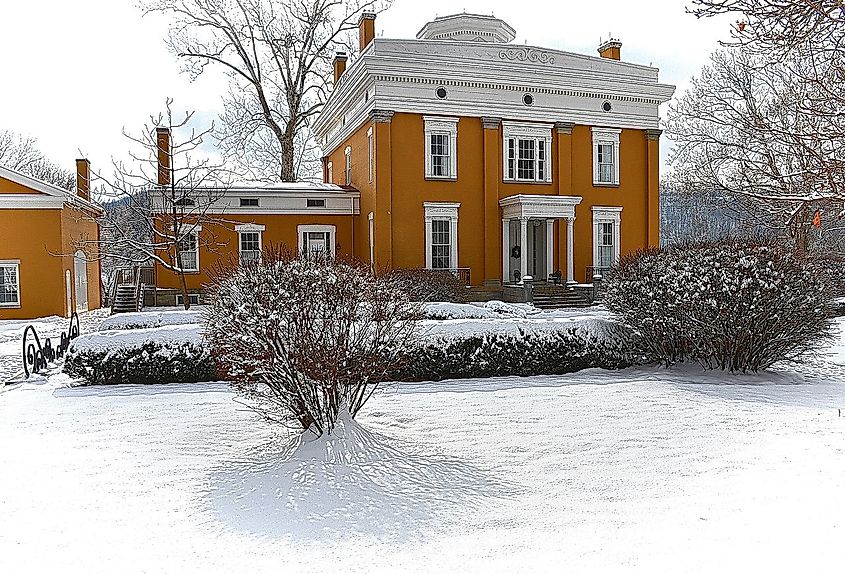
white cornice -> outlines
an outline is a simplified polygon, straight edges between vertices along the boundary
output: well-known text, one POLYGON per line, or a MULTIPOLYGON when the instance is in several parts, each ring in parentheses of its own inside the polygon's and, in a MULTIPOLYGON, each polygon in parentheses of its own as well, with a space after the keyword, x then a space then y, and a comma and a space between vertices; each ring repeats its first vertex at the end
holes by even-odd
POLYGON ((66 201, 62 198, 49 195, 35 194, 0 194, 0 209, 62 209, 66 201))
POLYGON ((635 129, 654 129, 658 127, 658 106, 672 96, 674 86, 658 84, 658 69, 603 58, 532 47, 467 42, 400 40, 377 38, 345 73, 345 81, 335 90, 314 125, 314 131, 325 155, 329 153, 365 122, 372 109, 380 109, 398 112, 475 117, 492 116, 515 120, 552 123, 561 122, 635 129), (433 92, 440 86, 447 86, 448 98, 439 100, 433 92), (534 96, 535 105, 525 106, 521 97, 528 92, 534 96), (612 112, 603 112, 603 101, 614 102, 612 112), (515 50, 512 60, 505 50, 515 50))
MULTIPOLYGON (((101 208, 92 202, 84 199, 70 191, 27 175, 12 169, 0 166, 0 177, 37 192, 43 195, 29 194, 0 194, 0 199, 4 196, 12 196, 19 197, 26 196, 30 198, 48 198, 59 199, 64 203, 70 203, 84 209, 98 213, 102 212, 101 208)), ((35 201, 24 201, 31 208, 43 208, 52 209, 57 207, 32 207, 35 201)), ((10 204, 0 205, 0 208, 14 208, 10 204)))

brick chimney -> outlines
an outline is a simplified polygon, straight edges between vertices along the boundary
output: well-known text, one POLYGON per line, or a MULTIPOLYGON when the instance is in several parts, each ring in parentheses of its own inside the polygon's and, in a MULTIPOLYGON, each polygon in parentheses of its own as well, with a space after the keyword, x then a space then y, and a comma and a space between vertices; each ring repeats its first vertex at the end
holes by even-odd
POLYGON ((617 39, 611 38, 604 42, 599 46, 598 51, 601 57, 610 59, 619 60, 621 59, 621 49, 622 43, 617 39))
POLYGON ((372 42, 375 36, 375 25, 376 13, 365 12, 361 14, 359 21, 359 49, 362 53, 366 47, 372 42))
POLYGON ((336 52, 334 60, 334 82, 336 86, 340 78, 345 71, 348 57, 345 52, 336 52))
POLYGON ((77 195, 86 200, 90 200, 90 160, 82 158, 84 159, 76 159, 76 179, 77 195))
POLYGON ((169 128, 160 127, 156 129, 156 141, 157 149, 158 169, 157 182, 159 186, 168 186, 170 183, 171 157, 171 134, 169 128))

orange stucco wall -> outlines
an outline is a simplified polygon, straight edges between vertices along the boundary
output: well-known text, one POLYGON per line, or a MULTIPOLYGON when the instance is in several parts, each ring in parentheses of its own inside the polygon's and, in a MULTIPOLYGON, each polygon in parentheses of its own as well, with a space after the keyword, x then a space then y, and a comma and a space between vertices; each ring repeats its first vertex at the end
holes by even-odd
MULTIPOLYGON (((336 225, 336 252, 338 256, 351 256, 353 252, 354 232, 352 215, 279 215, 275 214, 235 215, 228 215, 218 225, 204 220, 199 236, 199 272, 186 274, 187 289, 194 291, 200 290, 208 283, 219 268, 237 262, 239 237, 234 227, 239 224, 251 223, 265 226, 262 236, 262 245, 264 249, 283 247, 294 250, 298 248, 297 225, 336 225)), ((156 283, 159 288, 168 289, 179 289, 179 276, 157 264, 156 273, 156 283)))
MULTIPOLYGON (((53 315, 66 316, 68 312, 65 272, 70 271, 71 286, 70 295, 72 308, 76 308, 73 254, 77 240, 97 240, 99 231, 97 224, 75 208, 67 204, 62 208, 37 209, 5 207, 0 198, 0 261, 19 261, 20 305, 15 307, 0 307, 0 319, 29 319, 53 315)), ((86 266, 88 283, 88 309, 100 308, 100 266, 96 252, 96 246, 90 246, 89 251, 89 261, 86 266)), ((37 195, 42 194, 0 177, 0 190, 37 195)))
MULTIPOLYGON (((551 183, 512 183, 503 181, 502 129, 484 129, 480 118, 462 117, 458 121, 457 144, 457 181, 425 180, 424 119, 420 114, 395 113, 389 123, 366 122, 326 158, 333 163, 334 183, 344 183, 344 149, 352 147, 352 185, 361 191, 361 213, 356 229, 355 255, 364 260, 369 260, 367 213, 374 211, 376 266, 381 267, 425 267, 424 202, 459 202, 458 221, 458 266, 471 268, 472 284, 501 280, 501 210, 498 205, 499 199, 518 194, 536 195, 543 194, 581 196, 583 201, 577 206, 574 228, 574 261, 576 281, 584 281, 587 267, 592 265, 593 243, 592 206, 622 207, 620 231, 620 250, 621 254, 659 243, 657 197, 659 141, 647 139, 645 131, 625 129, 620 135, 620 182, 618 186, 593 186, 592 135, 590 126, 574 125, 571 132, 552 130, 552 146, 549 164, 553 174, 551 183), (375 190, 368 180, 366 133, 372 126, 375 136, 375 190)), ((558 269, 566 270, 565 222, 559 220, 555 225, 555 261, 558 269)))

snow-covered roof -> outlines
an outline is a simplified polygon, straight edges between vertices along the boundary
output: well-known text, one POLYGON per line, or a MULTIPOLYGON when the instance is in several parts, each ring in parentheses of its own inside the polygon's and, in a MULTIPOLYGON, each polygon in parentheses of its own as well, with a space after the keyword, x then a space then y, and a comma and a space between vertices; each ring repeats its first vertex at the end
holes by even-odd
MULTIPOLYGON (((0 178, 6 179, 24 187, 40 192, 49 198, 54 198, 54 201, 60 199, 62 203, 72 203, 78 206, 93 210, 98 212, 102 209, 94 203, 81 197, 74 192, 33 177, 16 170, 0 165, 0 178)), ((4 194, 9 198, 12 194, 4 194)))

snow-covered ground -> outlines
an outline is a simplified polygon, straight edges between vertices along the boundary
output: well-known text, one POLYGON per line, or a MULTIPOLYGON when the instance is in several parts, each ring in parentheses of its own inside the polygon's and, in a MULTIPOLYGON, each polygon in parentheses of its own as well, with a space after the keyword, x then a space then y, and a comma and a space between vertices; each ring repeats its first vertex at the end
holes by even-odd
MULTIPOLYGON (((33 325, 43 345, 45 337, 55 338, 56 344, 62 332, 67 332, 69 325, 69 319, 56 316, 52 316, 31 320, 0 320, 0 385, 19 374, 23 375, 22 352, 22 339, 24 331, 29 324, 33 325)), ((109 313, 108 309, 100 309, 95 311, 79 313, 80 334, 89 333, 98 329, 100 324, 109 313)))
POLYGON ((0 572, 504 572, 839 572, 845 562, 845 422, 836 409, 845 409, 845 332, 827 357, 797 371, 742 377, 688 370, 636 369, 615 372, 592 370, 563 376, 453 381, 387 386, 374 397, 356 423, 347 423, 337 437, 304 444, 269 429, 222 384, 62 388, 59 376, 46 385, 17 385, 0 396, 0 572))

